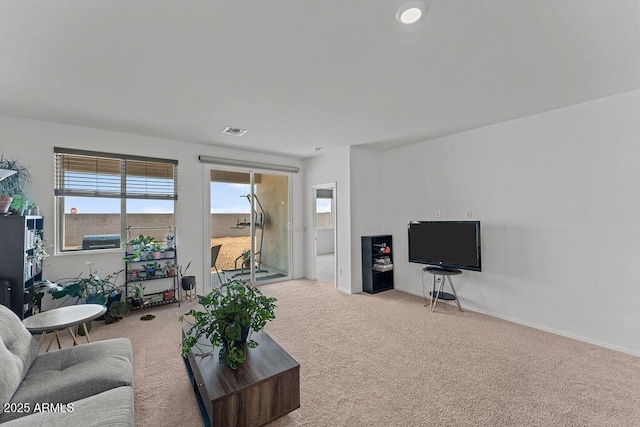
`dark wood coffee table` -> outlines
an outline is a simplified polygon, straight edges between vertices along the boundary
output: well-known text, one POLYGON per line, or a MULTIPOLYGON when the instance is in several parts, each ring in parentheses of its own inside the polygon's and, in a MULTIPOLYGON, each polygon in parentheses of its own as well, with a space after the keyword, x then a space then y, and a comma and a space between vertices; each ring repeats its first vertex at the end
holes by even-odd
MULTIPOLYGON (((218 361, 218 347, 211 356, 202 357, 189 354, 187 358, 188 366, 192 372, 192 383, 197 396, 201 399, 212 426, 262 426, 300 407, 300 386, 299 375, 300 365, 283 349, 264 332, 253 333, 252 338, 260 344, 257 348, 248 349, 246 361, 237 369, 233 370, 218 361)), ((200 342, 207 343, 204 337, 200 342)))

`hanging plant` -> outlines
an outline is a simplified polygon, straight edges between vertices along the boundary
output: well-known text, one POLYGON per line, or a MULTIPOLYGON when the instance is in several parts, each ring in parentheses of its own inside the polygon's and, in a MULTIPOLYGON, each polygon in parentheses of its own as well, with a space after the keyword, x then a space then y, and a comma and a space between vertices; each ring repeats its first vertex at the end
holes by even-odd
POLYGON ((43 262, 49 255, 46 250, 45 243, 40 234, 36 232, 34 242, 34 258, 36 262, 37 267, 42 268, 43 262))

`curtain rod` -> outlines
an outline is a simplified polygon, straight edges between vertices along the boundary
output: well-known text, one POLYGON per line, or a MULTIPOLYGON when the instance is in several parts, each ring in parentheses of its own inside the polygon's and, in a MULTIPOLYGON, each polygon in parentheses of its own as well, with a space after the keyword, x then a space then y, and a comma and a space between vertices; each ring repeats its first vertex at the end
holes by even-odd
POLYGON ((300 172, 300 168, 291 166, 280 165, 268 163, 256 162, 224 158, 200 155, 199 160, 201 163, 214 164, 243 167, 247 168, 256 169, 274 170, 279 171, 296 173, 300 172))

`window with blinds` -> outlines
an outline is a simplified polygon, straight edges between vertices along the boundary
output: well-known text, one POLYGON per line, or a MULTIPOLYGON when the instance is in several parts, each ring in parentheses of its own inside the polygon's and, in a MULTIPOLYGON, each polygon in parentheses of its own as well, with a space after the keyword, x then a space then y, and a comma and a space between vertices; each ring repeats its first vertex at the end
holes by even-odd
POLYGON ((58 212, 58 252, 71 251, 119 248, 126 237, 126 227, 138 228, 157 227, 175 227, 175 204, 177 200, 177 160, 150 158, 61 148, 55 147, 54 151, 55 161, 55 193, 58 212))

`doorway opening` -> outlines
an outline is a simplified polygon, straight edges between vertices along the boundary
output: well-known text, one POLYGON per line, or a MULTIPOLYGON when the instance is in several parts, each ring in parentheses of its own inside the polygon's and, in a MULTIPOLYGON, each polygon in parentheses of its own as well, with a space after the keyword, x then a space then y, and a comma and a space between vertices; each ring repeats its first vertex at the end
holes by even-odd
POLYGON ((337 236, 336 195, 336 183, 330 183, 312 187, 313 195, 313 231, 314 235, 313 242, 313 278, 319 282, 324 282, 333 281, 337 283, 336 277, 337 263, 337 256, 336 240, 337 236))

